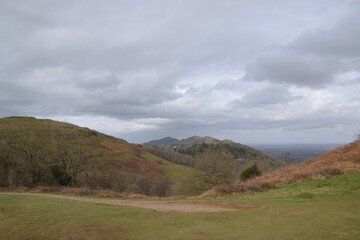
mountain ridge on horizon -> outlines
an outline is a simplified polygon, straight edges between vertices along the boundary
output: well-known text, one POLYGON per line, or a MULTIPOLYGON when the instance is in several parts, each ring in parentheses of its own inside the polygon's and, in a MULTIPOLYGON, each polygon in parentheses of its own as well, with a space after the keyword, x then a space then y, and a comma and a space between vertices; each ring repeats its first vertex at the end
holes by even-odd
POLYGON ((275 169, 284 166, 288 163, 283 160, 270 155, 266 153, 256 149, 249 146, 238 143, 231 140, 220 140, 213 137, 207 136, 203 137, 197 136, 193 136, 191 137, 176 141, 174 141, 168 144, 164 144, 162 140, 166 139, 166 138, 155 140, 148 142, 144 143, 144 145, 156 143, 161 143, 158 145, 154 144, 156 147, 174 150, 179 153, 189 155, 194 158, 196 158, 209 148, 231 155, 238 163, 241 168, 247 167, 252 164, 257 163, 263 171, 275 169))
POLYGON ((225 139, 227 140, 220 140, 216 138, 209 136, 204 136, 202 137, 200 136, 195 135, 193 136, 181 139, 178 139, 171 137, 168 136, 160 139, 156 139, 148 141, 141 144, 148 146, 156 145, 159 146, 169 145, 186 142, 190 142, 188 141, 199 143, 209 143, 225 141, 233 141, 231 140, 225 139), (168 143, 165 142, 169 141, 168 142, 168 143))

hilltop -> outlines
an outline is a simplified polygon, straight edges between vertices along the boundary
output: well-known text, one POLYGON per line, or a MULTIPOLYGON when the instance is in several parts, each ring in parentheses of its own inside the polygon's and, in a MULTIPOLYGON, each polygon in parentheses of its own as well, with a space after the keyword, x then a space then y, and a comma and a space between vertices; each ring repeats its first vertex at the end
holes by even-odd
POLYGON ((166 146, 176 149, 184 149, 190 147, 194 145, 204 144, 217 144, 221 142, 221 141, 215 138, 207 136, 203 137, 195 136, 193 136, 188 138, 180 140, 171 144, 169 144, 166 146))
POLYGON ((209 144, 213 144, 220 143, 221 141, 212 137, 207 136, 203 137, 195 136, 193 136, 188 138, 180 140, 170 137, 166 137, 161 139, 153 140, 142 144, 148 146, 153 146, 155 145, 161 147, 173 148, 174 149, 185 148, 190 147, 196 144, 200 144, 204 143, 209 144))
POLYGON ((124 140, 103 134, 94 130, 77 126, 72 124, 45 119, 38 119, 30 117, 8 117, 0 119, 0 159, 1 169, 0 185, 13 187, 21 185, 32 187, 40 185, 85 186, 97 189, 111 189, 117 191, 127 191, 144 194, 155 195, 167 195, 172 184, 182 180, 188 176, 192 171, 190 167, 179 165, 168 161, 151 153, 148 148, 142 145, 128 143, 124 140))
POLYGON ((180 140, 170 137, 166 137, 161 139, 155 140, 154 140, 147 142, 143 143, 143 145, 150 146, 156 145, 157 146, 164 146, 178 142, 180 140))

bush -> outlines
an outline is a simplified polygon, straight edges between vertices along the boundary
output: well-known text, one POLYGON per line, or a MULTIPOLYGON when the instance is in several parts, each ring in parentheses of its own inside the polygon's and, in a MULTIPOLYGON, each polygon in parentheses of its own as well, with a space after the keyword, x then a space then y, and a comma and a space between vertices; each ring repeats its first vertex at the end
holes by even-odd
POLYGON ((113 191, 140 194, 152 196, 159 196, 161 197, 170 195, 171 186, 171 182, 166 179, 158 178, 154 179, 146 177, 142 175, 126 172, 116 171, 112 171, 109 176, 108 183, 103 187, 109 188, 113 191))
POLYGON ((51 167, 51 172, 53 177, 59 185, 64 186, 70 186, 72 181, 72 177, 66 172, 63 171, 59 166, 55 165, 51 167))
POLYGON ((241 180, 245 181, 251 178, 258 176, 260 176, 262 173, 259 169, 257 165, 257 163, 256 163, 242 171, 240 177, 241 180))

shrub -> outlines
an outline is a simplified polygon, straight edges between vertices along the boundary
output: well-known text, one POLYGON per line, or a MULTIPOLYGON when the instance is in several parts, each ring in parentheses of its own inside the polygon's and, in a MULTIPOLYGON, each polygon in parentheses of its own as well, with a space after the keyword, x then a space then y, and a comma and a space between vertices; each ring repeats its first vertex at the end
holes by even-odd
POLYGON ((242 171, 240 177, 241 180, 245 181, 256 176, 260 176, 262 173, 259 169, 257 165, 257 163, 256 163, 242 171))
POLYGON ((63 171, 59 166, 55 165, 51 167, 51 172, 53 177, 59 185, 64 186, 69 186, 72 181, 72 177, 66 172, 63 171))

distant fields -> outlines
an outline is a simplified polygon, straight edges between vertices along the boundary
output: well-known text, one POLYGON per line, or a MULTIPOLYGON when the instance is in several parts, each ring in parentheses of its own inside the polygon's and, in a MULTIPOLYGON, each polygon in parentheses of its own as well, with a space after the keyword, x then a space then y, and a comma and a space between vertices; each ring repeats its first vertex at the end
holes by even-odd
POLYGON ((284 158, 284 156, 288 153, 294 163, 301 162, 305 160, 310 158, 315 157, 326 151, 340 146, 345 144, 305 144, 301 145, 253 145, 254 148, 271 155, 277 158, 284 158))
POLYGON ((274 239, 300 240, 305 239, 313 240, 330 239, 360 239, 360 172, 347 173, 327 180, 314 180, 280 186, 279 188, 259 193, 250 193, 234 196, 218 198, 239 201, 259 203, 260 208, 250 208, 232 212, 206 213, 183 213, 161 212, 133 207, 81 202, 71 200, 53 199, 36 196, 28 196, 0 195, 0 233, 1 239, 162 239, 274 239))

